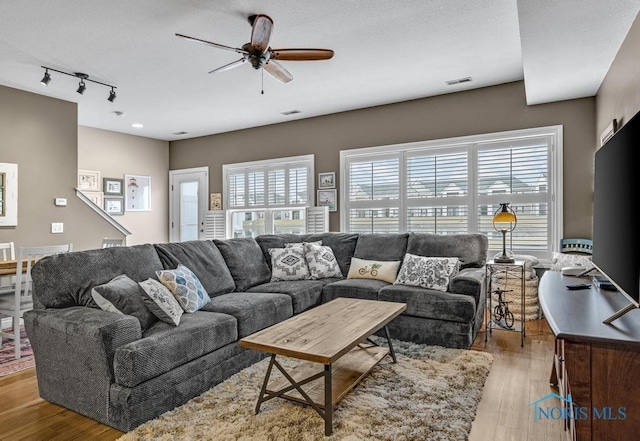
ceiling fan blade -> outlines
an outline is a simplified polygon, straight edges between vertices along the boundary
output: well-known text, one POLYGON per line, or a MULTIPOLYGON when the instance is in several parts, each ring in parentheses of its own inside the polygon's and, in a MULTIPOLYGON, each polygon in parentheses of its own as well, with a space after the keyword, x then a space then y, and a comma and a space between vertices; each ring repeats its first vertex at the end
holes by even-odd
POLYGON ((307 61, 331 59, 334 54, 334 50, 324 49, 270 49, 270 59, 290 61, 307 61))
POLYGON ((225 71, 239 66, 243 64, 247 59, 248 58, 244 57, 240 59, 220 67, 212 70, 208 72, 209 74, 219 72, 225 71))
POLYGON ((273 23, 272 19, 268 16, 263 14, 259 14, 254 17, 252 15, 252 24, 251 45, 263 52, 267 49, 272 29, 273 23))
POLYGON ((290 82, 293 78, 290 72, 285 69, 282 65, 273 60, 269 60, 268 62, 263 65, 263 67, 266 71, 279 80, 284 83, 290 82))
POLYGON ((189 36, 177 33, 176 32, 176 36, 187 40, 193 42, 203 44, 221 49, 228 50, 243 54, 248 54, 248 52, 244 50, 239 48, 235 48, 228 46, 212 42, 189 36))

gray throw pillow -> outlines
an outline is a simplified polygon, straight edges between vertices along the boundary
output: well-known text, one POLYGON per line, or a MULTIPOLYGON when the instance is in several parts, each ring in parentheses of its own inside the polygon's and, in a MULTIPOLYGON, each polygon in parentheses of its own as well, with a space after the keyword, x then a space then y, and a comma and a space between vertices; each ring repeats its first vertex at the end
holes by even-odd
POLYGON ((178 326, 184 311, 171 292, 160 282, 154 279, 150 278, 142 282, 138 283, 143 290, 142 299, 152 313, 161 321, 171 325, 178 326))
POLYGON ((138 319, 143 332, 158 320, 156 316, 152 314, 145 304, 142 297, 144 292, 140 286, 134 280, 123 274, 121 274, 105 284, 96 286, 92 289, 91 294, 93 299, 101 309, 107 311, 125 315, 130 315, 138 319))

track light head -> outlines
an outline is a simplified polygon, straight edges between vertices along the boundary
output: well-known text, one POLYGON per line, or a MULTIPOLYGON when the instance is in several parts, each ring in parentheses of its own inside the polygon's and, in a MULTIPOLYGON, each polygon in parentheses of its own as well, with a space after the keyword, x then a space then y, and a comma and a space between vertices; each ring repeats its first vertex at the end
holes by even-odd
POLYGON ((116 98, 116 93, 113 87, 112 87, 110 92, 109 94, 108 101, 113 103, 116 98))
POLYGON ((84 81, 85 80, 80 80, 79 86, 77 90, 77 94, 78 93, 82 95, 85 92, 86 88, 84 81))
POLYGON ((50 83, 51 79, 51 77, 47 69, 44 75, 44 76, 40 82, 42 85, 46 86, 50 83))

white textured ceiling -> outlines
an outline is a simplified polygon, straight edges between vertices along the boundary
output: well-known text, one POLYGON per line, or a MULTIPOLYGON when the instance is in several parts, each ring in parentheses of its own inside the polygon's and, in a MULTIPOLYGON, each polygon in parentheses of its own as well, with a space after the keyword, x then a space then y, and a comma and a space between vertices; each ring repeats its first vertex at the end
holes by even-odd
POLYGON ((530 104, 594 95, 598 88, 640 7, 640 0, 493 0, 479 1, 457 0, 283 0, 267 1, 155 0, 13 1, 0 1, 0 84, 78 103, 78 122, 82 125, 165 140, 182 139, 493 85, 524 79, 530 104), (281 62, 295 76, 293 81, 285 85, 264 73, 264 96, 261 92, 261 72, 246 66, 210 75, 206 72, 240 58, 234 53, 188 42, 174 36, 176 32, 239 48, 250 39, 251 28, 245 17, 255 13, 268 14, 274 22, 270 45, 276 48, 305 47, 334 49, 336 55, 330 61, 281 62), (48 88, 39 84, 44 72, 42 65, 70 72, 85 72, 94 80, 118 86, 115 103, 106 101, 109 89, 89 82, 84 96, 76 93, 77 79, 54 73, 48 88), (472 76, 471 82, 448 87, 444 81, 472 76), (299 114, 284 117, 280 112, 298 109, 299 114), (125 117, 114 116, 113 111, 125 111, 125 117), (135 122, 145 125, 140 130, 130 126, 135 122), (188 135, 173 135, 184 130, 188 135))

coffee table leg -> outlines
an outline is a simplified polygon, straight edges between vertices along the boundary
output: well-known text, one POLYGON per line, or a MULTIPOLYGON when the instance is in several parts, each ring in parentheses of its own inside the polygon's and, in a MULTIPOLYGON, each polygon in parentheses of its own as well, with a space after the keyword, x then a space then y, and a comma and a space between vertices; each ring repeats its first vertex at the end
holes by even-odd
POLYGON ((385 325, 384 328, 387 340, 388 340, 388 345, 390 350, 390 354, 394 363, 397 363, 397 361, 395 353, 391 340, 387 325, 386 327, 385 325))
POLYGON ((273 365, 275 360, 276 354, 272 354, 270 360, 264 381, 262 386, 257 404, 256 403, 255 414, 259 413, 261 405, 265 396, 266 390, 269 380, 273 365))
POLYGON ((329 364, 324 366, 324 376, 325 382, 324 386, 325 396, 324 416, 325 422, 325 435, 328 436, 332 434, 332 418, 333 414, 332 403, 332 366, 333 365, 329 364))

